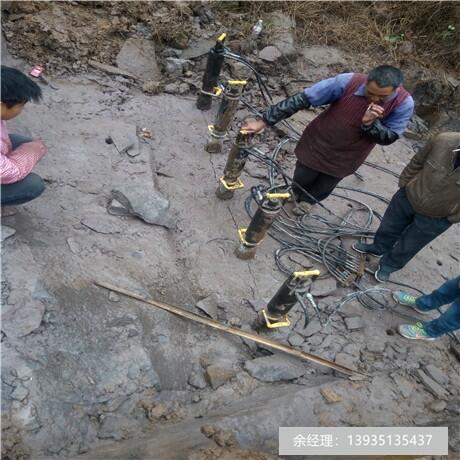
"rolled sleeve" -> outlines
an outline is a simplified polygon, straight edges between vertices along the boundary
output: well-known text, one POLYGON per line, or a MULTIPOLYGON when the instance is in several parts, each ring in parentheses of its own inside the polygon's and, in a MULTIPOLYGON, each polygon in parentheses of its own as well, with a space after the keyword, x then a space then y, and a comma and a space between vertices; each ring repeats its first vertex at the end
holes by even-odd
POLYGON ((346 86, 350 81, 354 73, 343 73, 331 78, 326 79, 319 82, 308 88, 304 88, 304 93, 312 106, 318 106, 331 104, 337 100, 342 96, 346 86))
POLYGON ((403 102, 384 119, 382 120, 382 124, 396 133, 400 136, 403 134, 410 119, 414 111, 414 101, 412 97, 408 96, 403 102))

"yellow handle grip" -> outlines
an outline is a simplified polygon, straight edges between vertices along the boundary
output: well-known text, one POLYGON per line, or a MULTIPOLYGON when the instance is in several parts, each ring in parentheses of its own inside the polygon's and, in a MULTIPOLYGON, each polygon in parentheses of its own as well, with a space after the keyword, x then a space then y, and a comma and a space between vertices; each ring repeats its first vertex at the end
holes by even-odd
POLYGON ((230 85, 237 86, 243 86, 247 84, 247 81, 245 80, 229 80, 226 82, 230 85))
POLYGON ((266 198, 271 199, 289 199, 291 196, 292 195, 288 192, 280 192, 278 193, 266 193, 265 196, 266 198))
POLYGON ((293 275, 296 278, 303 278, 315 276, 319 276, 321 274, 320 270, 314 269, 316 270, 302 271, 294 272, 293 275))
POLYGON ((214 87, 214 93, 216 96, 220 96, 221 95, 223 91, 222 88, 218 87, 214 87))
POLYGON ((226 33, 222 33, 217 39, 218 42, 223 42, 225 39, 227 35, 226 33))

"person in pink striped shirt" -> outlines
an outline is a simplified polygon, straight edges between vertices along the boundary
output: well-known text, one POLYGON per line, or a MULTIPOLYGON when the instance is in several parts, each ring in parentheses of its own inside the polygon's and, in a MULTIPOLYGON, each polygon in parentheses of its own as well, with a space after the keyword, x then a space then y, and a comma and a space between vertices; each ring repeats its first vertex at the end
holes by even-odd
POLYGON ((32 100, 38 102, 42 95, 41 88, 31 79, 19 70, 1 65, 1 111, 0 134, 0 170, 1 192, 1 208, 3 217, 14 214, 15 210, 12 206, 23 204, 36 198, 42 194, 45 188, 42 178, 36 174, 31 172, 34 167, 46 153, 46 148, 42 140, 33 140, 25 136, 9 133, 5 122, 14 118, 21 113, 26 103, 32 100))

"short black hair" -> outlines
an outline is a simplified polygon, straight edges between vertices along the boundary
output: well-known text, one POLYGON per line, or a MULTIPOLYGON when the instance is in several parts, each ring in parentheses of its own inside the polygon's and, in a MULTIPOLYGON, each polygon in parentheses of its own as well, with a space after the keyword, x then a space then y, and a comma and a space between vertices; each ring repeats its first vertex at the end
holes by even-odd
POLYGON ((39 85, 30 78, 20 71, 16 69, 2 65, 1 68, 1 102, 5 103, 7 107, 11 108, 12 106, 25 103, 32 100, 38 102, 42 96, 42 91, 39 85))
POLYGON ((400 69, 389 65, 381 65, 371 70, 368 74, 368 81, 375 81, 379 87, 385 87, 390 86, 394 88, 399 87, 403 82, 403 75, 400 69))

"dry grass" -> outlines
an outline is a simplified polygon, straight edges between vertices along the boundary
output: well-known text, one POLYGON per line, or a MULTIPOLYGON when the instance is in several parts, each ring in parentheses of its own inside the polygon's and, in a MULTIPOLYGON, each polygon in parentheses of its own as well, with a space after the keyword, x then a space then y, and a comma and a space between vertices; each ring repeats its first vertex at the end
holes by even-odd
POLYGON ((298 39, 300 44, 314 44, 333 45, 354 53, 365 54, 375 63, 385 61, 401 65, 410 60, 428 67, 441 67, 446 70, 460 70, 460 2, 421 2, 417 1, 399 2, 392 1, 370 2, 316 2, 312 1, 264 2, 255 2, 219 2, 218 9, 244 13, 248 23, 253 23, 266 12, 282 10, 296 19, 298 39))

